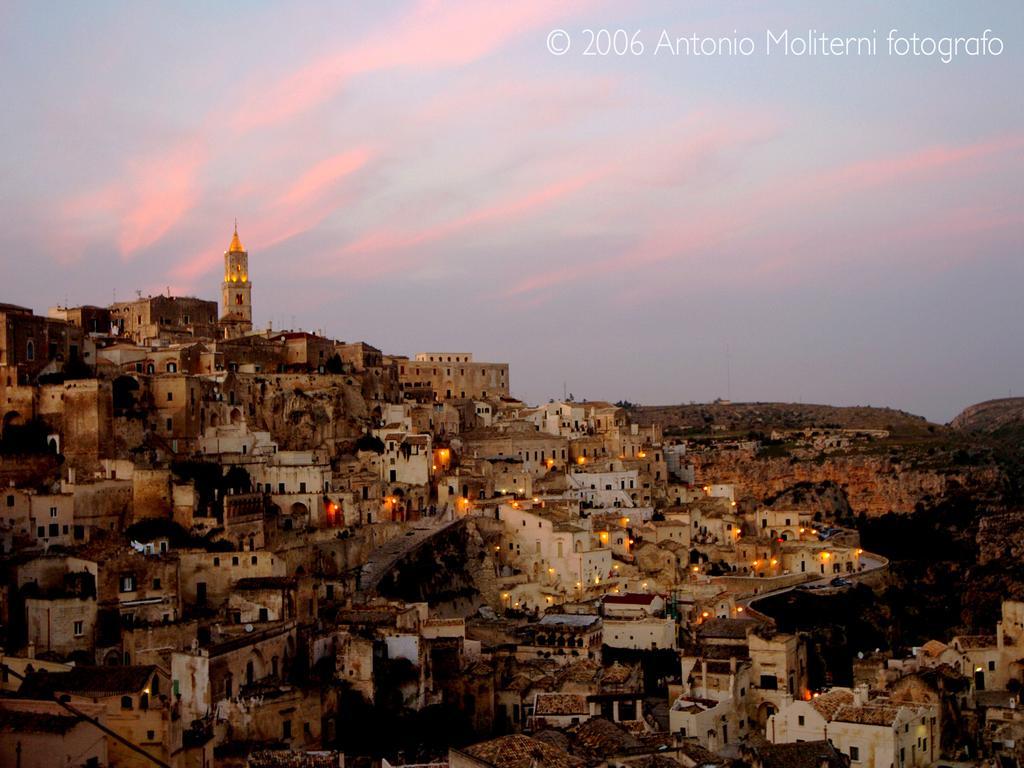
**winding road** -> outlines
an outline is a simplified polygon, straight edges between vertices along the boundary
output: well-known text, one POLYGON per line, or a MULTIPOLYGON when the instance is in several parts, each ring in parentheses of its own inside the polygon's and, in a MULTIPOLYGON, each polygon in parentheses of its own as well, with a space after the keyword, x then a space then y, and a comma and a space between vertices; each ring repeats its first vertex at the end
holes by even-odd
POLYGON ((861 554, 861 561, 864 567, 861 571, 854 573, 830 574, 820 578, 791 585, 774 590, 760 593, 738 600, 736 604, 751 608, 753 603, 768 598, 777 596, 797 589, 820 588, 829 588, 832 580, 839 577, 854 583, 858 581, 866 575, 886 567, 888 563, 885 559, 867 552, 861 554))
POLYGON ((374 550, 367 562, 361 568, 356 596, 357 602, 364 601, 374 594, 384 576, 392 570, 397 563, 431 538, 466 521, 466 516, 449 519, 445 514, 418 521, 414 523, 402 534, 390 540, 374 550))

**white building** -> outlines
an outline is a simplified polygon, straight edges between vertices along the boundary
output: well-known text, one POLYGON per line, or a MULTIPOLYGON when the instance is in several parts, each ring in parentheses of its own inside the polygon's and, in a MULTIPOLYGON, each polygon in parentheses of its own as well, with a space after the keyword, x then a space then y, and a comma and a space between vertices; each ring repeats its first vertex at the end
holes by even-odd
POLYGON ((618 619, 604 618, 604 644, 610 647, 637 650, 662 650, 676 647, 676 624, 673 619, 649 616, 635 619, 618 619))

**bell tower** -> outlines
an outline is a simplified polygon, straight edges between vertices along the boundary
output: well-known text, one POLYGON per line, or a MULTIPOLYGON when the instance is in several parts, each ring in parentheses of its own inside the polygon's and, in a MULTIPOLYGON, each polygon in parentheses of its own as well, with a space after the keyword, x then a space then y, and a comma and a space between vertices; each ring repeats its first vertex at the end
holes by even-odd
POLYGON ((232 328, 227 335, 238 335, 252 331, 251 285, 248 272, 248 254, 241 242, 237 230, 237 219, 234 231, 228 250, 224 254, 224 281, 222 285, 222 302, 223 312, 221 320, 232 328))

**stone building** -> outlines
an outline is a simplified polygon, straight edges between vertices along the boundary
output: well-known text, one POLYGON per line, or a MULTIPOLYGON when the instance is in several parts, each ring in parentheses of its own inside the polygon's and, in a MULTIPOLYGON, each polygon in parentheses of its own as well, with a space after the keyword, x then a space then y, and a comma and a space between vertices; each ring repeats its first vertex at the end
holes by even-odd
POLYGON ((403 391, 411 395, 424 394, 434 400, 471 399, 487 400, 509 396, 509 367, 507 363, 493 363, 475 362, 471 353, 418 353, 412 361, 407 358, 394 358, 398 368, 398 377, 403 391))
POLYGON ((110 306, 111 322, 118 335, 133 340, 136 344, 147 345, 156 342, 178 342, 204 338, 216 338, 218 334, 216 302, 198 298, 157 295, 138 298, 130 301, 116 302, 110 306))
POLYGON ((6 386, 33 381, 38 375, 50 369, 60 371, 73 361, 81 361, 84 339, 83 330, 62 320, 35 315, 30 309, 10 304, 0 304, 0 371, 9 382, 6 386))

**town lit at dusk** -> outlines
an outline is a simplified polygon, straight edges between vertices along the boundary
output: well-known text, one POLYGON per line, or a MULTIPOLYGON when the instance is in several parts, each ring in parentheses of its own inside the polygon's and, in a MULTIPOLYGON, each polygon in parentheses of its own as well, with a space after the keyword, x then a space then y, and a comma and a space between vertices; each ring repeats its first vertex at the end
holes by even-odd
POLYGON ((0 1, 0 656, 0 767, 214 768, 1019 768, 1023 767, 1024 547, 1024 183, 1024 8, 1018 0, 760 0, 382 0, 378 2, 42 2, 0 1))

